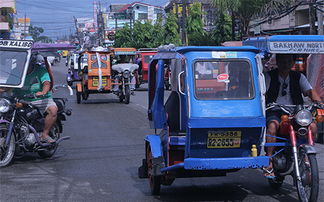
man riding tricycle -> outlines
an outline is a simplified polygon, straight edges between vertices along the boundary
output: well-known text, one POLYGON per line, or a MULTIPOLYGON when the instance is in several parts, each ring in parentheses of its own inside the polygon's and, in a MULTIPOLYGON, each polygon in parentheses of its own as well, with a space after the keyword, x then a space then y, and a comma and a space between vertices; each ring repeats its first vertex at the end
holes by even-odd
MULTIPOLYGON (((22 156, 27 152, 37 152, 43 158, 48 158, 54 155, 60 142, 70 137, 62 137, 63 127, 63 123, 66 119, 66 115, 71 115, 71 110, 65 108, 67 98, 53 98, 52 92, 59 87, 68 87, 64 85, 53 85, 54 81, 49 62, 46 57, 49 50, 56 49, 49 45, 35 44, 31 41, 23 40, 0 40, 0 167, 9 165, 12 161, 14 156, 17 158, 22 156), (40 51, 45 51, 45 58, 41 55, 40 51)), ((69 88, 71 94, 73 89, 69 88)))
POLYGON ((316 123, 323 122, 323 108, 322 99, 309 83, 306 78, 307 77, 312 79, 311 75, 317 71, 317 75, 313 75, 314 80, 324 80, 320 70, 323 69, 324 37, 317 35, 309 35, 305 36, 299 35, 281 35, 276 36, 251 38, 242 43, 246 45, 252 45, 259 48, 263 51, 263 62, 267 68, 265 73, 266 81, 267 126, 266 149, 266 156, 272 157, 269 166, 264 168, 264 174, 268 179, 271 186, 278 189, 282 184, 286 176, 291 175, 294 179, 294 183, 297 187, 298 196, 301 201, 316 201, 318 196, 319 186, 319 174, 314 144, 317 134, 317 130, 316 123), (306 66, 307 57, 309 60, 306 66))
POLYGON ((269 165, 269 157, 260 155, 264 137, 265 121, 265 116, 263 104, 264 100, 263 93, 265 89, 263 84, 262 65, 256 58, 259 50, 253 47, 181 47, 165 46, 160 48, 158 52, 153 58, 149 67, 149 94, 148 117, 151 128, 155 129, 156 133, 145 136, 145 157, 142 165, 139 169, 139 177, 148 177, 152 194, 159 194, 161 185, 171 185, 175 178, 180 177, 224 176, 228 173, 237 171, 243 168, 261 168, 269 165), (166 63, 170 66, 171 74, 171 93, 165 102, 164 98, 164 69, 166 63), (157 129, 161 130, 157 134, 157 129))
POLYGON ((113 87, 114 92, 116 92, 119 97, 120 102, 125 102, 125 104, 129 104, 130 100, 130 95, 134 94, 135 85, 135 81, 134 72, 138 69, 139 65, 133 63, 135 63, 135 59, 136 49, 134 48, 113 48, 111 57, 112 63, 112 73, 114 80, 115 83, 113 87))

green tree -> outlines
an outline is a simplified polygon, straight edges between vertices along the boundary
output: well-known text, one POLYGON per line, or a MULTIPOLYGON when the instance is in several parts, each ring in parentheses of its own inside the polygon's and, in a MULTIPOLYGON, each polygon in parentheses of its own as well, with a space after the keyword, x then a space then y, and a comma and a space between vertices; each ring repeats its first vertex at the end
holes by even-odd
POLYGON ((132 43, 132 47, 137 48, 147 48, 152 47, 154 39, 153 34, 154 28, 150 21, 148 21, 143 24, 139 21, 136 21, 134 24, 133 37, 132 43))
POLYGON ((40 34, 41 35, 44 31, 44 29, 42 27, 38 27, 36 26, 30 25, 29 30, 29 32, 32 37, 34 41, 39 41, 40 34))
POLYGON ((164 44, 164 28, 162 24, 162 18, 158 18, 156 22, 153 26, 153 30, 152 35, 153 38, 152 47, 159 47, 159 46, 164 44))
POLYGON ((177 19, 174 13, 173 12, 169 12, 171 13, 168 13, 164 27, 164 28, 163 32, 164 36, 163 44, 169 44, 171 43, 177 46, 181 44, 181 41, 179 37, 178 28, 177 19))
POLYGON ((222 44, 223 42, 231 40, 231 27, 232 25, 231 18, 229 15, 222 13, 220 13, 217 19, 215 26, 215 29, 209 34, 212 36, 208 37, 208 39, 212 39, 214 40, 212 45, 214 45, 214 44, 218 46, 222 44))
POLYGON ((188 35, 188 41, 189 45, 203 45, 204 41, 205 38, 207 34, 205 30, 204 31, 204 26, 202 18, 203 13, 201 7, 201 3, 197 2, 194 2, 190 8, 189 10, 189 14, 187 20, 186 26, 186 30, 188 35))
POLYGON ((131 33, 130 28, 127 23, 123 28, 119 29, 117 29, 115 37, 115 47, 131 47, 131 33))

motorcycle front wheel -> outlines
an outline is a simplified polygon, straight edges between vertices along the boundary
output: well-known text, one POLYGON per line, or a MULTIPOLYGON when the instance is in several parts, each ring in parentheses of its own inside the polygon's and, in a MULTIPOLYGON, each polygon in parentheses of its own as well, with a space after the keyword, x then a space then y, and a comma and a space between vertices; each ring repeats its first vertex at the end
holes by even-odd
MULTIPOLYGON (((54 143, 53 145, 47 148, 41 149, 43 150, 38 151, 38 153, 41 158, 48 158, 52 157, 55 153, 58 145, 54 143)), ((51 130, 49 136, 56 141, 60 138, 61 134, 60 133, 60 128, 58 124, 59 123, 56 123, 51 130)))
POLYGON ((296 179, 297 190, 299 199, 301 201, 307 201, 311 202, 313 201, 317 201, 319 188, 319 175, 318 166, 315 154, 307 154, 305 150, 306 149, 301 148, 299 153, 299 157, 298 161, 301 179, 301 181, 300 181, 296 179))
POLYGON ((130 102, 130 89, 129 85, 125 85, 125 104, 129 104, 130 102))
POLYGON ((9 145, 6 145, 6 141, 8 133, 9 125, 7 124, 1 124, 0 127, 0 167, 4 167, 10 164, 13 158, 15 151, 15 139, 14 135, 12 135, 10 140, 9 145))

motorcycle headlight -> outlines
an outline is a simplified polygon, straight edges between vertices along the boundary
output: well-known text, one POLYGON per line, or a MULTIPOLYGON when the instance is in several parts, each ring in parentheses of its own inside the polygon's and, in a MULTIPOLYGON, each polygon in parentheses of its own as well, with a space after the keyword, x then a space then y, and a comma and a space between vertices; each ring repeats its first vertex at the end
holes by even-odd
POLYGON ((123 77, 125 78, 129 78, 130 76, 130 72, 126 70, 126 71, 123 72, 123 77))
POLYGON ((306 126, 310 125, 313 119, 312 119, 313 117, 310 111, 304 109, 304 110, 299 111, 295 116, 295 119, 298 125, 299 124, 301 126, 306 126))
POLYGON ((6 99, 2 98, 0 98, 0 113, 5 113, 9 111, 10 105, 10 101, 6 99))

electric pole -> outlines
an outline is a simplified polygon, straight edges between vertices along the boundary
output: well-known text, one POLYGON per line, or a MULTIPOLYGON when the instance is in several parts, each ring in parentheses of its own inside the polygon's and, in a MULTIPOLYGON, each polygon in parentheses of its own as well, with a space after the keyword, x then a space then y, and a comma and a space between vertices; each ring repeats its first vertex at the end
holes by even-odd
POLYGON ((317 34, 316 25, 315 27, 316 17, 316 7, 315 9, 316 0, 309 0, 309 18, 310 30, 310 34, 313 35, 317 34))
POLYGON ((318 21, 317 19, 318 25, 318 35, 324 35, 324 30, 323 19, 324 21, 323 17, 323 13, 322 11, 324 10, 324 6, 322 6, 318 4, 317 11, 317 17, 318 21))

